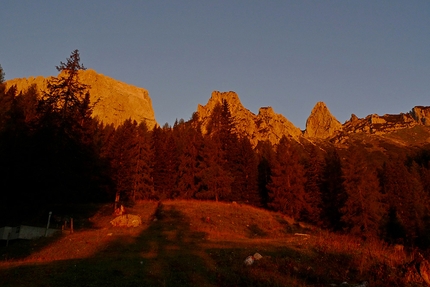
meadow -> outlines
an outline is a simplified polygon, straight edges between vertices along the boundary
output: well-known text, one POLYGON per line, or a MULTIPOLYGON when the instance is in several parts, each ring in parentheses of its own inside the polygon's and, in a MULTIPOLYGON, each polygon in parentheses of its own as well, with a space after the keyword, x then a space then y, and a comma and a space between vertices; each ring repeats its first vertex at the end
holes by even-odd
POLYGON ((370 286, 426 286, 414 265, 418 251, 402 250, 375 239, 364 239, 347 235, 331 233, 293 220, 280 213, 276 213, 242 204, 201 201, 172 201, 141 201, 126 209, 127 213, 139 215, 142 219, 143 225, 134 228, 112 227, 110 221, 114 218, 111 205, 101 205, 81 228, 78 222, 74 232, 64 231, 61 235, 29 241, 10 241, 8 247, 1 241, 0 285, 4 287, 15 286, 227 286, 339 286, 344 281, 353 286, 367 280, 370 286), (248 267, 243 261, 256 253, 262 254, 262 258, 248 267))

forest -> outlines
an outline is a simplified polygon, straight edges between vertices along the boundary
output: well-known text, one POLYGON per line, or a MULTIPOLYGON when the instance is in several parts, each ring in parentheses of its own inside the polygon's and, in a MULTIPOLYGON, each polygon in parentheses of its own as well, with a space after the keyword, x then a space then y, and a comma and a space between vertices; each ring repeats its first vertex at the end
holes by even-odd
POLYGON ((206 133, 202 133, 198 115, 194 113, 188 121, 182 119, 170 125, 149 127, 144 123, 128 120, 119 126, 107 125, 91 116, 95 103, 91 103, 87 86, 79 82, 78 71, 85 68, 80 62, 79 51, 75 50, 65 62, 56 67, 60 75, 49 80, 47 91, 41 91, 35 86, 19 93, 15 87, 5 88, 3 71, 0 66, 0 200, 2 207, 20 203, 72 203, 119 202, 126 205, 143 200, 188 199, 237 202, 284 213, 298 221, 308 222, 320 228, 353 234, 365 238, 378 237, 390 243, 425 248, 430 247, 430 151, 428 147, 388 150, 375 156, 359 141, 349 142, 347 148, 340 148, 330 143, 299 142, 284 136, 276 146, 267 141, 260 142, 254 147, 247 137, 236 132, 228 102, 224 101, 213 109, 206 133))

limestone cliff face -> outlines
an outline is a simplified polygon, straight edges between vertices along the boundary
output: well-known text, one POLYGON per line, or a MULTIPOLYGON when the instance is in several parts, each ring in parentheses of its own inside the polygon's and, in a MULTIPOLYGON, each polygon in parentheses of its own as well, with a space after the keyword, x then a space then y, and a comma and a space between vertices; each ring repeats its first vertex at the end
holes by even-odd
POLYGON ((418 123, 426 126, 430 126, 430 107, 419 106, 415 106, 410 113, 411 115, 418 123))
MULTIPOLYGON (((106 124, 113 124, 117 126, 126 120, 130 118, 139 122, 145 121, 151 130, 157 124, 152 106, 152 102, 150 98, 147 90, 124 83, 96 72, 96 71, 89 69, 90 70, 80 71, 79 75, 79 79, 82 83, 90 86, 89 90, 92 102, 98 101, 93 111, 93 117, 97 117, 106 124)), ((46 90, 47 82, 47 78, 40 77, 34 77, 15 79, 7 81, 6 86, 7 88, 13 85, 17 86, 18 91, 26 90, 31 84, 36 84, 39 90, 46 90)))
POLYGON ((253 145, 257 145, 258 141, 268 140, 273 144, 277 144, 283 135, 292 137, 298 139, 302 134, 301 130, 295 126, 283 116, 275 113, 271 107, 261 108, 258 115, 256 115, 247 109, 243 107, 238 96, 235 92, 224 92, 214 91, 206 106, 198 105, 197 110, 199 118, 202 123, 202 132, 206 134, 206 128, 212 111, 217 103, 221 103, 224 98, 229 103, 230 111, 239 134, 248 137, 253 145))
POLYGON ((401 114, 386 114, 382 116, 375 114, 368 115, 364 118, 358 118, 354 115, 352 115, 350 120, 346 122, 343 126, 343 130, 344 134, 357 133, 366 133, 380 135, 385 134, 401 129, 407 128, 411 128, 421 123, 415 120, 411 114, 399 113, 401 114))
POLYGON ((323 102, 318 102, 314 107, 310 115, 307 120, 306 125, 305 137, 311 138, 324 139, 331 137, 337 132, 342 129, 342 124, 331 114, 329 110, 323 102))

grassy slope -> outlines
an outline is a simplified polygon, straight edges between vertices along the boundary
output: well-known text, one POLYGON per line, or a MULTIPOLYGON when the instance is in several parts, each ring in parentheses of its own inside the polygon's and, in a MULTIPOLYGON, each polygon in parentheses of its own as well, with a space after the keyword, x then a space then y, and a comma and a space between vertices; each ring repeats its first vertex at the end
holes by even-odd
POLYGON ((333 234, 293 224, 292 220, 280 214, 243 205, 196 201, 167 201, 159 205, 155 202, 142 202, 127 211, 132 214, 140 214, 144 224, 137 228, 113 228, 108 222, 113 218, 108 207, 102 207, 91 219, 94 227, 78 230, 72 234, 66 233, 55 238, 43 238, 35 241, 13 242, 7 247, 1 246, 0 286, 327 286, 347 281, 351 283, 368 280, 372 286, 423 286, 417 272, 405 273, 404 264, 412 260, 404 253, 396 253, 389 247, 377 242, 364 242, 352 237, 333 234), (244 258, 257 252, 264 257, 250 266, 243 265, 244 258))

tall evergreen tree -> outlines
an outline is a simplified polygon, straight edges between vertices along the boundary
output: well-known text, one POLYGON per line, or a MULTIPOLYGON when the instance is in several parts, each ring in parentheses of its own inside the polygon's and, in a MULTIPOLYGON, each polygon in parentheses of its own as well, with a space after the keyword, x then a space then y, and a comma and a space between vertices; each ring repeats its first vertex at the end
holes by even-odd
POLYGON ((378 235, 381 221, 384 212, 384 208, 382 204, 382 196, 376 170, 368 165, 365 161, 365 151, 353 146, 348 149, 348 153, 342 170, 344 179, 343 184, 347 197, 344 206, 341 208, 342 216, 341 220, 349 231, 354 234, 369 237, 378 235))
POLYGON ((322 217, 324 221, 324 225, 329 228, 334 230, 338 230, 342 229, 341 217, 342 217, 341 209, 344 205, 346 197, 343 187, 343 177, 341 161, 337 150, 333 148, 328 150, 323 167, 321 191, 322 201, 322 217))
POLYGON ((237 147, 237 152, 235 155, 235 161, 232 167, 232 172, 234 176, 234 181, 232 184, 232 189, 231 200, 243 202, 256 206, 261 206, 261 199, 258 190, 258 161, 257 156, 252 147, 251 143, 247 137, 243 137, 239 139, 237 147))
POLYGON ((207 199, 213 199, 217 201, 222 200, 224 201, 229 198, 231 191, 231 187, 233 182, 233 178, 229 171, 224 168, 222 158, 220 155, 219 143, 213 141, 213 137, 207 136, 205 139, 205 145, 203 149, 203 165, 198 175, 200 182, 199 191, 195 194, 196 198, 207 199))
POLYGON ((159 198, 175 198, 178 194, 177 186, 178 154, 175 139, 172 133, 172 129, 166 124, 163 128, 157 127, 152 131, 153 166, 152 175, 154 183, 154 188, 156 193, 159 198))
POLYGON ((272 169, 271 181, 268 186, 270 201, 269 205, 272 209, 280 211, 294 218, 299 219, 302 212, 309 209, 309 205, 306 201, 305 187, 306 179, 304 166, 300 163, 300 159, 296 151, 287 138, 283 136, 278 144, 276 152, 276 161, 272 169))
POLYGON ((147 127, 144 122, 137 125, 137 135, 135 148, 132 154, 132 186, 129 197, 134 201, 141 199, 157 199, 154 191, 154 186, 152 176, 152 158, 151 139, 150 134, 147 127))
POLYGON ((314 224, 321 225, 322 207, 322 199, 321 192, 322 178, 323 160, 321 159, 316 146, 312 145, 310 149, 310 153, 305 165, 306 171, 306 181, 305 188, 307 201, 310 205, 310 209, 302 214, 303 219, 314 224))
POLYGON ((79 81, 79 71, 86 69, 80 62, 79 50, 74 50, 66 63, 62 62, 55 68, 60 72, 59 76, 50 78, 47 83, 47 91, 42 91, 42 96, 39 102, 38 107, 43 116, 41 120, 41 124, 59 128, 69 137, 80 137, 85 121, 89 120, 92 112, 92 108, 90 104, 90 98, 88 90, 89 86, 84 84, 79 81))
POLYGON ((177 127, 180 131, 181 144, 178 151, 179 153, 178 179, 177 186, 180 198, 193 198, 199 190, 201 181, 199 174, 202 175, 203 159, 203 155, 204 141, 198 120, 197 114, 194 114, 191 120, 177 127))
POLYGON ((112 178, 115 184, 116 192, 115 201, 117 206, 120 201, 124 200, 129 196, 129 192, 133 189, 133 181, 135 174, 135 165, 134 163, 136 155, 137 143, 137 123, 128 119, 116 129, 114 135, 110 153, 112 172, 112 178))
MULTIPOLYGON (((413 165, 408 169, 403 158, 397 159, 391 159, 384 163, 381 174, 381 181, 382 189, 388 200, 387 199, 392 214, 388 219, 387 226, 394 226, 392 222, 396 222, 400 230, 405 230, 406 237, 402 239, 409 244, 420 244, 420 235, 424 235, 426 231, 428 211, 426 204, 428 198, 419 179, 419 175, 417 169, 418 167, 413 165)), ((396 237, 401 233, 391 229, 391 234, 387 229, 386 236, 388 240, 400 239, 396 237)))
POLYGON ((259 157, 259 161, 257 169, 258 169, 258 190, 261 201, 261 205, 266 208, 268 208, 269 196, 269 192, 267 187, 270 182, 272 173, 272 167, 275 161, 275 153, 272 144, 268 141, 264 141, 257 144, 256 150, 259 157))

